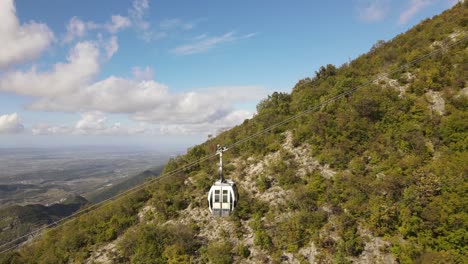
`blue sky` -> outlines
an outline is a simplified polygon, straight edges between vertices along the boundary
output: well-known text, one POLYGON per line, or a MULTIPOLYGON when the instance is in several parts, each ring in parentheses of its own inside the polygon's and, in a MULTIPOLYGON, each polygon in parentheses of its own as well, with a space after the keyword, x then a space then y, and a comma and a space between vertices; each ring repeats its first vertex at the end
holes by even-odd
POLYGON ((160 1, 138 0, 119 1, 23 0, 0 0, 0 43, 6 43, 0 51, 0 147, 88 145, 141 145, 155 148, 182 149, 205 140, 208 135, 240 123, 255 114, 255 105, 273 91, 289 91, 298 80, 312 75, 320 66, 330 63, 338 66, 366 52, 378 39, 388 40, 412 27, 423 19, 440 13, 454 4, 455 0, 408 0, 404 1, 378 0, 328 1, 160 1))

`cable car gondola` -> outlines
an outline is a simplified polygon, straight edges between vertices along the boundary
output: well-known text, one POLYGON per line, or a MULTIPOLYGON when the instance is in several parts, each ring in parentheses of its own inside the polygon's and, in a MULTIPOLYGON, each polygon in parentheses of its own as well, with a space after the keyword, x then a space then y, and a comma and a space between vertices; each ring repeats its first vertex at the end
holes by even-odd
POLYGON ((235 208, 237 204, 238 198, 238 194, 236 185, 233 181, 228 179, 224 179, 223 175, 222 166, 222 153, 228 149, 226 147, 222 147, 218 146, 216 154, 220 155, 219 171, 219 175, 220 179, 215 182, 211 187, 208 193, 208 197, 209 209, 213 216, 229 216, 235 208))

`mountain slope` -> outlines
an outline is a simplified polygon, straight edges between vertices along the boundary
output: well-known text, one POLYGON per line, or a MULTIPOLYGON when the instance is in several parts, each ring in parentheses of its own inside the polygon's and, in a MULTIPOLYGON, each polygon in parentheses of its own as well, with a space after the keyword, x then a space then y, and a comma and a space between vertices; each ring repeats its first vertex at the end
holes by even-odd
POLYGON ((63 263, 67 262, 202 263, 318 262, 323 263, 397 263, 458 263, 467 258, 467 207, 468 143, 467 32, 468 4, 459 4, 436 17, 424 21, 407 32, 386 43, 380 41, 366 54, 338 68, 332 65, 323 66, 313 77, 299 81, 290 94, 276 92, 258 104, 256 117, 190 150, 186 155, 175 158, 166 165, 163 175, 215 152, 217 144, 230 145, 355 87, 361 87, 353 93, 342 97, 251 140, 230 149, 225 155, 226 175, 238 183, 241 200, 230 218, 212 218, 207 210, 206 193, 216 177, 216 159, 201 162, 169 177, 163 177, 143 190, 122 198, 45 234, 42 238, 3 256, 3 262, 63 263), (407 64, 419 58, 417 63, 407 64))
MULTIPOLYGON (((49 205, 51 206, 46 206, 39 204, 33 204, 22 206, 17 205, 9 206, 0 209, 0 244, 6 243, 16 238, 24 235, 32 231, 45 225, 51 224, 62 218, 70 215, 85 205, 89 203, 86 199, 80 196, 71 196, 60 203, 49 205)), ((27 239, 25 239, 15 242, 19 243, 27 239)))

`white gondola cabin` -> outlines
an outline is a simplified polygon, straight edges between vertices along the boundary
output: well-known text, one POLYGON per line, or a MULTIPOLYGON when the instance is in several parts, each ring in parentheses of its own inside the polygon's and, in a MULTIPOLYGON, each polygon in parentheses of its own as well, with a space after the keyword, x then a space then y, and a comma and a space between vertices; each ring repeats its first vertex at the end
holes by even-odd
POLYGON ((211 187, 208 193, 208 198, 207 196, 210 212, 215 216, 229 216, 236 206, 238 199, 238 194, 237 190, 236 185, 232 180, 224 179, 222 168, 222 153, 228 149, 224 147, 223 148, 218 145, 217 151, 216 153, 220 156, 219 171, 219 180, 214 183, 211 187))
POLYGON ((236 206, 238 197, 236 185, 233 181, 229 180, 224 180, 224 182, 218 179, 212 186, 208 194, 208 200, 210 212, 215 216, 229 216, 236 206))

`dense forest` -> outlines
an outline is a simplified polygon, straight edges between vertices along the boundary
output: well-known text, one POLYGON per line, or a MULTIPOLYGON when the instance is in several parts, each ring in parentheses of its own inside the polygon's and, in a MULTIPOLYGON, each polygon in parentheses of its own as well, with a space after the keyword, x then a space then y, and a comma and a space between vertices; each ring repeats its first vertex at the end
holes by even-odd
POLYGON ((186 155, 174 158, 166 166, 160 179, 149 184, 142 190, 120 198, 54 229, 48 230, 16 250, 0 256, 0 263, 97 263, 102 262, 125 263, 278 263, 285 262, 352 263, 462 263, 467 260, 468 196, 468 130, 467 39, 468 5, 460 3, 438 16, 426 20, 390 41, 377 41, 369 52, 342 66, 326 65, 317 70, 314 76, 299 81, 290 93, 273 93, 258 104, 257 113, 253 118, 187 151, 186 155), (226 176, 239 184, 240 201, 232 216, 225 218, 212 218, 207 208, 206 193, 216 178, 217 162, 215 158, 193 163, 215 152, 217 144, 232 146, 225 154, 226 176), (295 118, 239 145, 235 143, 290 117, 295 118), (345 96, 336 96, 352 90, 345 96), (195 164, 178 170, 188 164, 195 164))

